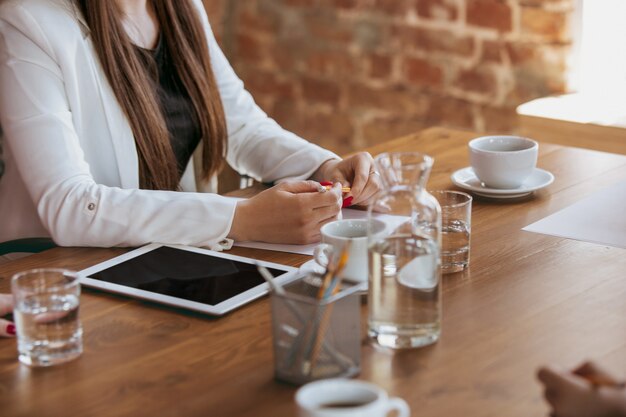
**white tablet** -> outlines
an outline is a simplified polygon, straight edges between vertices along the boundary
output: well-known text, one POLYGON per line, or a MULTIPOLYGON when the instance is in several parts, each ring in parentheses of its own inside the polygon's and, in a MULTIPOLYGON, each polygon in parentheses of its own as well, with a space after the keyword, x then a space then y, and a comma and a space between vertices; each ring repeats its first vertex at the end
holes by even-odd
MULTIPOLYGON (((268 292, 268 286, 257 270, 254 259, 247 258, 198 248, 179 245, 150 244, 78 272, 81 284, 87 286, 214 315, 221 315, 260 297, 268 292)), ((257 261, 270 271, 277 282, 282 285, 298 278, 298 268, 263 261, 257 261)))

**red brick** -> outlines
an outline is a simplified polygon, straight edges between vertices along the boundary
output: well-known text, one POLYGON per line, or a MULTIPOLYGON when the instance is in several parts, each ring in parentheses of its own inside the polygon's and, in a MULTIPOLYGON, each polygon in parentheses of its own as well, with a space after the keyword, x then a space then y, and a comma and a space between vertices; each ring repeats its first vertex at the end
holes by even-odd
POLYGON ((332 44, 349 44, 353 39, 351 30, 344 24, 340 24, 327 16, 310 15, 312 16, 306 16, 306 27, 313 38, 317 41, 325 41, 332 44))
POLYGON ((423 114, 427 109, 427 101, 424 96, 409 90, 405 87, 401 86, 381 88, 373 88, 358 84, 351 84, 348 90, 349 105, 352 110, 375 110, 392 112, 400 114, 423 114))
POLYGON ((523 66, 515 69, 515 84, 506 97, 506 104, 510 106, 515 106, 534 99, 551 95, 564 93, 566 90, 565 80, 562 71, 558 71, 554 69, 539 65, 533 66, 523 66))
POLYGON ((293 72, 303 67, 304 59, 298 51, 294 51, 293 49, 282 44, 276 44, 275 46, 269 49, 267 57, 277 71, 286 72, 293 72))
POLYGON ((254 99, 256 103, 264 112, 268 113, 272 110, 274 102, 275 101, 273 97, 269 95, 258 95, 258 94, 254 96, 254 99))
POLYGON ((304 137, 324 147, 340 154, 344 154, 353 150, 352 140, 354 133, 354 128, 350 117, 346 114, 332 112, 334 113, 316 112, 305 112, 299 132, 304 137))
POLYGON ((245 60, 252 61, 256 61, 260 60, 263 56, 261 49, 261 45, 255 37, 250 35, 246 33, 238 33, 236 36, 236 49, 237 57, 245 60))
POLYGON ((373 120, 368 121, 363 127, 363 138, 365 143, 362 145, 369 146, 374 145, 392 139, 407 135, 421 130, 427 127, 425 122, 422 118, 414 117, 393 115, 385 117, 379 117, 373 120))
POLYGON ((494 29, 500 32, 507 32, 512 30, 512 9, 502 0, 467 0, 467 22, 472 25, 494 29))
POLYGON ((246 75, 242 77, 248 90, 256 97, 257 94, 270 95, 274 97, 287 98, 294 98, 294 86, 292 82, 284 79, 280 80, 275 72, 271 72, 260 70, 253 71, 249 71, 246 75))
POLYGON ((536 60, 538 53, 538 45, 532 43, 526 42, 509 42, 505 45, 507 53, 512 65, 522 65, 536 60))
POLYGON ((217 24, 222 21, 224 14, 224 0, 212 1, 214 0, 203 0, 204 6, 210 21, 213 24, 217 24))
POLYGON ((302 124, 301 119, 302 119, 301 115, 304 113, 303 109, 304 103, 300 102, 301 106, 299 105, 297 101, 285 98, 276 100, 272 108, 268 113, 276 121, 284 128, 290 131, 297 132, 300 128, 302 124))
POLYGON ((484 94, 492 96, 496 95, 498 87, 496 77, 490 69, 485 67, 479 67, 466 70, 462 70, 458 73, 454 83, 455 86, 465 91, 484 94))
POLYGON ((400 16, 405 16, 408 11, 409 7, 407 0, 374 0, 373 8, 376 12, 380 12, 391 15, 400 16))
POLYGON ((519 0, 519 4, 522 6, 544 6, 547 4, 556 3, 565 8, 572 8, 574 0, 519 0))
POLYGON ((392 64, 392 58, 388 55, 376 54, 372 54, 367 57, 369 65, 368 76, 372 78, 383 79, 387 79, 391 76, 392 64))
POLYGON ((332 5, 337 8, 342 9, 353 9, 358 6, 358 1, 356 0, 332 0, 332 5))
POLYGON ((284 2, 286 6, 299 7, 304 7, 313 6, 317 4, 316 0, 284 0, 284 2))
POLYGON ((482 51, 481 62, 487 62, 502 63, 503 43, 499 41, 494 41, 484 40, 482 43, 482 51))
POLYGON ((502 107, 484 106, 480 109, 484 122, 484 131, 495 134, 515 134, 518 126, 517 121, 516 107, 502 107))
POLYGON ((566 45, 539 45, 527 42, 511 42, 506 45, 514 71, 515 84, 508 94, 506 103, 511 106, 517 105, 535 98, 555 94, 563 93, 565 89, 565 73, 567 66, 566 61, 570 47, 566 45))
POLYGON ((211 1, 209 0, 203 0, 204 6, 212 26, 212 30, 214 31, 216 37, 221 45, 221 39, 224 32, 224 0, 211 1))
POLYGON ((472 103, 462 100, 443 96, 431 95, 429 98, 429 109, 425 121, 428 126, 436 126, 436 125, 470 129, 474 129, 474 124, 473 107, 472 103))
POLYGON ((338 85, 336 82, 304 76, 301 81, 303 94, 304 99, 314 102, 318 102, 331 105, 335 105, 338 103, 340 95, 340 90, 338 85))
POLYGON ((540 37, 547 42, 558 42, 563 43, 572 41, 569 30, 569 18, 567 13, 547 11, 537 7, 522 7, 521 28, 523 33, 533 35, 540 37))
POLYGON ((439 30, 401 26, 397 26, 392 29, 392 33, 399 43, 400 49, 417 50, 428 52, 452 53, 453 54, 467 57, 472 55, 474 50, 474 40, 472 36, 466 35, 457 35, 447 30, 439 30))
POLYGON ((457 19, 458 15, 458 2, 451 0, 417 0, 416 5, 418 15, 427 18, 436 20, 453 21, 457 19))
MULTIPOLYGON (((515 122, 513 110, 517 104, 535 97, 557 93, 564 88, 565 61, 569 47, 552 34, 558 27, 551 18, 567 10, 566 0, 243 0, 235 6, 234 26, 224 32, 229 57, 260 105, 288 129, 342 153, 354 150, 353 146, 372 144, 434 125, 474 129, 483 126, 490 132, 508 132, 515 122), (504 106, 482 103, 497 88, 506 88, 504 106), (534 13, 523 10, 527 5, 540 6, 550 3, 541 9, 551 23, 528 18, 534 13), (448 93, 447 87, 455 87, 455 96, 461 91, 481 93, 480 102, 473 102, 473 94, 462 100, 448 93), (458 66, 476 58, 476 68, 458 72, 458 66), (485 29, 505 34, 498 39, 481 35, 485 29), (411 23, 403 14, 408 3, 409 11, 419 16, 411 23), (496 69, 503 72, 505 83, 499 84, 496 69), (505 33, 519 26, 522 33, 505 33)), ((213 23, 223 18, 225 0, 205 0, 213 10, 213 23)))
POLYGON ((278 25, 276 21, 272 19, 269 15, 253 11, 246 9, 242 9, 237 15, 236 27, 248 31, 252 30, 255 31, 270 33, 275 33, 278 29, 278 25))
POLYGON ((306 59, 306 63, 307 73, 315 75, 336 76, 350 76, 354 75, 355 65, 350 55, 344 51, 317 50, 309 53, 306 59))
POLYGON ((411 83, 416 85, 434 88, 441 87, 443 80, 443 73, 440 67, 426 60, 418 58, 406 58, 404 62, 403 70, 406 79, 411 83))

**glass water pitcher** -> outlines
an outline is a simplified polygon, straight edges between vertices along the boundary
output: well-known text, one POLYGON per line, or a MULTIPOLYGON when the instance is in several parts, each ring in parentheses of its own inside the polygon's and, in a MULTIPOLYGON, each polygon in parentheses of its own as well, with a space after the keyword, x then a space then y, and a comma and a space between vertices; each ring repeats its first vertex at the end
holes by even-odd
POLYGON ((416 152, 380 154, 374 162, 383 182, 383 189, 369 209, 368 218, 384 220, 386 226, 383 232, 370 227, 368 231, 369 288, 368 297, 368 334, 380 345, 391 348, 409 348, 425 346, 437 341, 441 331, 441 210, 437 200, 426 191, 425 186, 433 164, 433 158, 416 152))

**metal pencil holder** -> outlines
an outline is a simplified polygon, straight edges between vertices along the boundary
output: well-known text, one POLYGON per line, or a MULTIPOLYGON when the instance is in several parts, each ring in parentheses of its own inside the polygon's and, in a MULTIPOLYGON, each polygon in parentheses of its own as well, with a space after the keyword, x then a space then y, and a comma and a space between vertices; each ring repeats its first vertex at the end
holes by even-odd
POLYGON ((275 379, 299 385, 318 379, 337 377, 352 377, 360 373, 360 285, 346 283, 338 293, 325 300, 315 298, 321 284, 321 277, 317 275, 309 275, 305 278, 285 286, 285 295, 280 295, 274 292, 271 296, 275 379))

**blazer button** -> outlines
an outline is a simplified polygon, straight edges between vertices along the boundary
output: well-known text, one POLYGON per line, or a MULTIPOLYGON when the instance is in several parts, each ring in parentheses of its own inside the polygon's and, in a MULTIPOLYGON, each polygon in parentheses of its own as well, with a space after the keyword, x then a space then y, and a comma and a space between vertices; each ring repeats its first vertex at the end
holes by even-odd
POLYGON ((89 203, 87 207, 88 210, 93 211, 95 208, 96 207, 94 203, 89 203))

